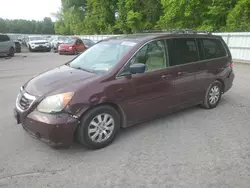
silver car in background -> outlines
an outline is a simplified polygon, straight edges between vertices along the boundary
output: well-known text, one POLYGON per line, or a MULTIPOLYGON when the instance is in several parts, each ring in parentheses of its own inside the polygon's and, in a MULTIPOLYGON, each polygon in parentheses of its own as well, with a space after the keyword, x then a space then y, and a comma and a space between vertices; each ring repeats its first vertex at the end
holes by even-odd
POLYGON ((68 41, 70 38, 67 36, 52 36, 51 39, 51 45, 52 49, 54 52, 58 52, 58 47, 66 41, 68 41))
POLYGON ((0 55, 9 55, 7 56, 13 57, 15 53, 15 42, 12 40, 11 40, 9 36, 5 34, 0 34, 0 55))

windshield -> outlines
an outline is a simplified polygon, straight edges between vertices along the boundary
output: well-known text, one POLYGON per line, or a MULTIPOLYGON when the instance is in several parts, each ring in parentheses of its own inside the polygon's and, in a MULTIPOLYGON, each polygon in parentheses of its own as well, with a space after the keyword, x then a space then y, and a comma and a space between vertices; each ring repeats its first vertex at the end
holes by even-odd
POLYGON ((66 38, 66 40, 65 38, 63 42, 66 44, 74 44, 75 42, 76 41, 69 38, 66 38))
POLYGON ((64 41, 69 40, 69 37, 58 37, 58 41, 64 41))
POLYGON ((41 37, 30 37, 30 41, 43 40, 45 40, 45 38, 41 37))
POLYGON ((15 35, 8 35, 11 40, 18 40, 19 36, 15 35))
POLYGON ((69 66, 76 68, 83 69, 95 72, 107 72, 115 66, 121 59, 136 43, 130 42, 118 42, 104 41, 106 42, 101 42, 95 45, 87 50, 79 56, 69 63, 69 66))

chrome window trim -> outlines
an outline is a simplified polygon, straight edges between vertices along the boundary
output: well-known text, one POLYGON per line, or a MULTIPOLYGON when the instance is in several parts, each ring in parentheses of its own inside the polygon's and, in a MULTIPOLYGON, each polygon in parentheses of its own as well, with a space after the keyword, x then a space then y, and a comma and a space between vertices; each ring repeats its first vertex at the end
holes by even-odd
MULTIPOLYGON (((149 41, 148 41, 138 48, 133 54, 126 62, 119 71, 116 75, 115 78, 118 79, 125 77, 126 76, 119 76, 119 73, 120 75, 123 69, 130 61, 143 47, 152 42, 162 40, 165 46, 164 38, 156 38, 158 39, 153 39, 149 41)), ((149 71, 152 72, 157 71, 162 69, 156 69, 158 70, 149 71)), ((167 62, 165 62, 165 66, 167 63, 167 62)), ((167 59, 165 60, 167 61, 167 59)), ((167 68, 166 66, 165 68, 167 68)), ((146 71, 145 73, 147 73, 146 71)))
MULTIPOLYGON (((194 38, 195 40, 195 42, 198 39, 215 39, 220 41, 223 47, 226 52, 226 56, 219 57, 210 59, 206 59, 202 60, 201 61, 200 56, 198 61, 188 63, 181 65, 169 66, 164 69, 167 69, 174 68, 183 66, 192 64, 201 63, 208 61, 214 61, 225 58, 228 58, 229 56, 227 52, 227 50, 224 43, 220 40, 224 40, 222 39, 217 37, 195 36, 189 36, 191 37, 185 36, 176 36, 172 37, 168 37, 152 39, 153 40, 148 41, 145 43, 139 48, 133 54, 126 62, 122 67, 117 74, 116 73, 115 79, 120 79, 126 77, 124 76, 119 76, 121 73, 123 69, 135 55, 136 54, 145 46, 149 43, 152 42, 159 40, 163 40, 167 41, 168 39, 179 38, 194 38)), ((166 46, 167 54, 169 54, 168 52, 168 48, 167 43, 166 41, 166 46)), ((158 70, 149 71, 151 72, 158 71, 162 69, 156 69, 158 70)), ((197 41, 196 43, 197 49, 198 50, 199 46, 198 48, 197 41)), ((147 73, 146 71, 145 73, 147 73)), ((198 52, 199 54, 199 51, 198 52)), ((167 59, 166 60, 167 62, 167 59)))

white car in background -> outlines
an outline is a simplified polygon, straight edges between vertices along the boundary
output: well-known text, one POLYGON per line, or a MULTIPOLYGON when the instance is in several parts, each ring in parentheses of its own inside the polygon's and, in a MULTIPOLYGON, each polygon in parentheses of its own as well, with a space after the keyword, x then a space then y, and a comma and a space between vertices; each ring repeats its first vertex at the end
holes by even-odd
POLYGON ((29 36, 27 40, 27 46, 30 52, 37 51, 45 51, 50 52, 51 48, 51 46, 49 42, 47 41, 45 37, 41 36, 29 36))

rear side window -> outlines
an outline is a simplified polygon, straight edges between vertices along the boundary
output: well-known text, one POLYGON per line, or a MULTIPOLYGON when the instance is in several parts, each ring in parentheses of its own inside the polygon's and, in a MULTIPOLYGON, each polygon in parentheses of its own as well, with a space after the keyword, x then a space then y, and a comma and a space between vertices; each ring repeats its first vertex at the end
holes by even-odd
POLYGON ((190 63, 194 62, 199 61, 199 55, 195 39, 193 38, 175 38, 173 39, 167 39, 167 46, 168 50, 169 64, 171 66, 181 65, 190 63))
POLYGON ((203 47, 204 53, 204 57, 202 57, 203 61, 205 59, 212 59, 216 58, 225 57, 226 55, 226 51, 221 41, 222 40, 216 39, 200 39, 203 47))
POLYGON ((0 35, 0 42, 10 41, 9 40, 11 39, 6 35, 0 35))

